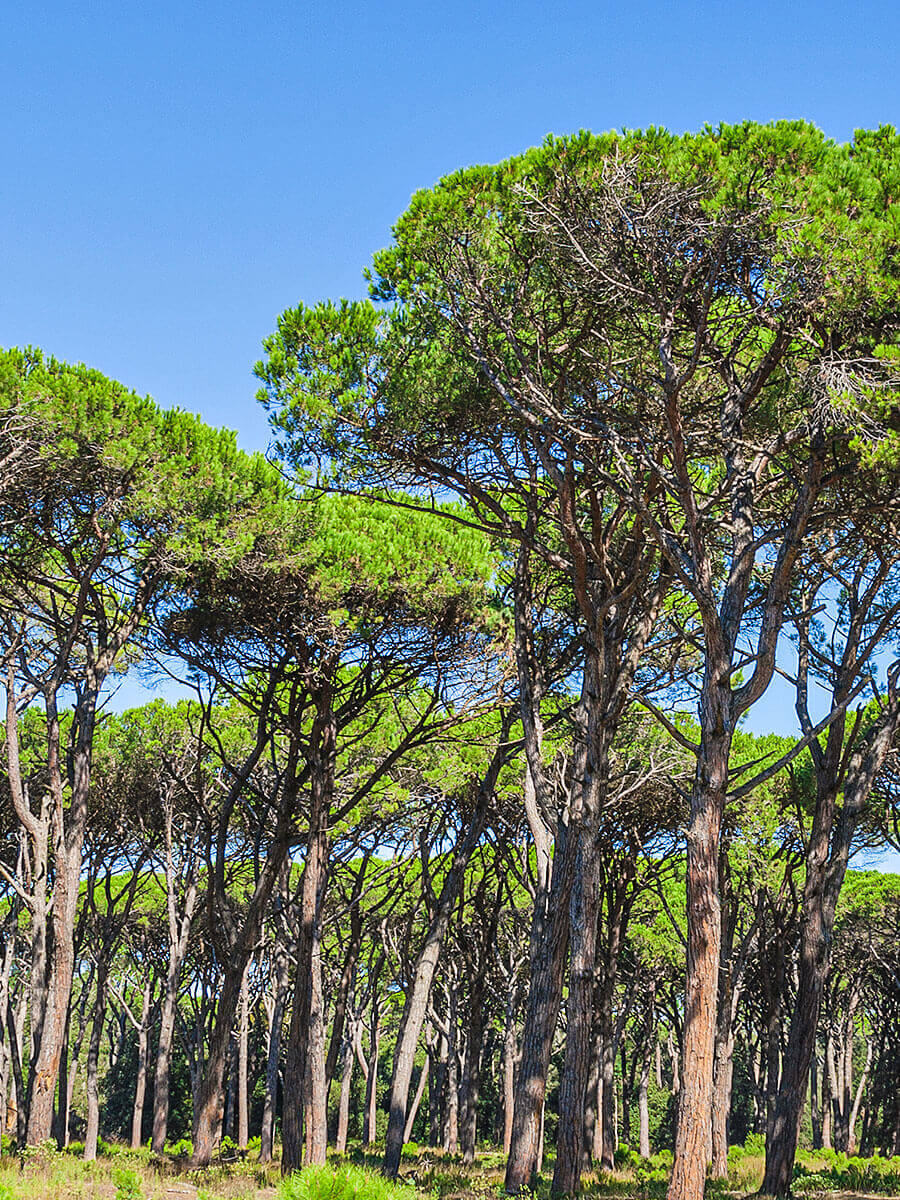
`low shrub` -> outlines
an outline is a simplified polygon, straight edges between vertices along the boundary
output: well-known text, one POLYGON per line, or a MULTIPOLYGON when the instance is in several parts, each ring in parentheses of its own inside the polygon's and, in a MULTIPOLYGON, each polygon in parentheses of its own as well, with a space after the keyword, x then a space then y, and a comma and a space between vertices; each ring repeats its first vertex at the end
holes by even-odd
POLYGON ((143 1193, 139 1176, 131 1169, 118 1169, 113 1172, 113 1182, 116 1188, 115 1200, 143 1200, 143 1193))
POLYGON ((821 1193, 827 1191, 849 1191, 871 1193, 887 1196, 900 1196, 900 1157, 886 1158, 876 1154, 868 1158, 852 1156, 832 1151, 821 1151, 805 1157, 795 1164, 791 1190, 801 1194, 821 1193), (824 1165, 822 1170, 814 1169, 820 1162, 824 1165))
POLYGON ((335 1167, 328 1165, 305 1168, 282 1180, 279 1191, 279 1200, 417 1200, 417 1194, 414 1188, 393 1182, 378 1174, 348 1163, 335 1167))

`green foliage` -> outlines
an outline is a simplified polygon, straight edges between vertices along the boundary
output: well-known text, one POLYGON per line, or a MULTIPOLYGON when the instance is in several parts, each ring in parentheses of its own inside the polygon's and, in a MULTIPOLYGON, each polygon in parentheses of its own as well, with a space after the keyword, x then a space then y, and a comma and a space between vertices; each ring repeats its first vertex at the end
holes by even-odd
POLYGON ((869 1157, 848 1156, 844 1153, 824 1150, 801 1156, 795 1164, 791 1190, 800 1194, 819 1193, 829 1191, 848 1191, 888 1196, 900 1196, 900 1156, 886 1158, 876 1154, 869 1157))
POLYGON ((338 1167, 327 1165, 307 1168, 286 1178, 279 1189, 279 1200, 415 1200, 417 1194, 414 1188, 391 1182, 381 1175, 351 1164, 345 1164, 338 1167))
POLYGON ((143 1200, 143 1192, 138 1175, 132 1169, 122 1168, 113 1172, 113 1181, 116 1187, 115 1200, 143 1200))

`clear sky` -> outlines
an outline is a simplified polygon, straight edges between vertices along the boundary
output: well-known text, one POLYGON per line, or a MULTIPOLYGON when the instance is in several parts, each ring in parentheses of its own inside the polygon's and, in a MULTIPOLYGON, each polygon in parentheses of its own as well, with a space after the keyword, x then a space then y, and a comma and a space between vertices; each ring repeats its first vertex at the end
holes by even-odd
POLYGON ((661 124, 679 132, 710 122, 804 116, 843 141, 855 127, 900 122, 900 7, 890 3, 637 1, 432 3, 202 2, 175 0, 51 3, 6 1, 0 26, 0 345, 35 343, 62 358, 86 361, 139 390, 237 428, 246 447, 264 445, 267 426, 253 399, 252 365, 280 310, 299 301, 363 293, 361 271, 415 191, 459 166, 508 157, 554 132, 661 124))
MULTIPOLYGON (((266 420, 254 400, 253 364, 280 311, 298 301, 364 293, 362 271, 415 190, 466 164, 502 159, 541 141, 548 132, 662 125, 680 132, 710 122, 805 117, 841 141, 857 128, 900 123, 900 5, 819 0, 698 3, 663 0, 445 3, 197 2, 182 0, 50 3, 6 2, 0 29, 0 345, 37 344, 61 358, 86 362, 168 406, 179 405, 237 430, 245 448, 265 446, 266 420)), ((789 703, 775 691, 751 726, 770 729, 791 720, 789 703)))

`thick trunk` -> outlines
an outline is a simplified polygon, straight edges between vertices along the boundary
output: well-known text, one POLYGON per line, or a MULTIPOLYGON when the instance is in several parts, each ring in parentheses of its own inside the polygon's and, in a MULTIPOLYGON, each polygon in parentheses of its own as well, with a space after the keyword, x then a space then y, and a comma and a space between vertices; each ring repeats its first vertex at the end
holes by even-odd
MULTIPOLYGON (((707 731, 698 761, 687 840, 686 900, 687 904, 687 957, 683 1063, 673 1170, 667 1200, 702 1200, 711 1147, 712 1096, 721 930, 719 890, 719 845, 731 740, 728 719, 730 704, 705 686, 703 724, 707 731)), ((728 673, 726 666, 718 674, 724 689, 728 673)))

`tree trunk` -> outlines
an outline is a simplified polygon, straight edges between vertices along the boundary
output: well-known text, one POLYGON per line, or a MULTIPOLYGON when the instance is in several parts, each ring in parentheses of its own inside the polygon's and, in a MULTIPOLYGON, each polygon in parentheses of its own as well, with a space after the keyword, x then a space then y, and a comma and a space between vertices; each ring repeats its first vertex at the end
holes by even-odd
POLYGON ((420 1107, 429 1075, 431 1056, 426 1054, 420 1073, 414 1097, 410 1107, 404 1132, 404 1144, 411 1140, 414 1123, 420 1107))
POLYGON ((515 1004, 512 986, 506 1001, 502 1065, 503 1093, 503 1153, 509 1155, 512 1135, 517 1042, 515 1022, 515 1004))
POLYGON ((377 1081, 381 1034, 380 1013, 380 1007, 373 1007, 373 1025, 370 1037, 370 1051, 366 1084, 363 1138, 364 1144, 367 1148, 375 1144, 376 1136, 377 1092, 377 1081))
POLYGON ((354 1056, 352 1045, 347 1038, 342 1059, 342 1068, 335 1149, 340 1154, 344 1154, 346 1150, 349 1122, 349 1113, 354 1056))
POLYGON ((288 958, 286 948, 281 940, 277 940, 274 951, 275 964, 274 971, 274 997, 270 1018, 266 1065, 266 1087, 261 1131, 260 1164, 266 1164, 272 1161, 279 1074, 280 1042, 286 1002, 288 981, 288 958))
POLYGON ((219 1143, 224 1113, 226 1074, 230 1064, 233 1026, 239 1001, 244 971, 255 939, 255 935, 250 946, 243 940, 226 968, 224 981, 216 1012, 216 1017, 209 1043, 205 1068, 198 1092, 198 1101, 194 1116, 192 1167, 207 1166, 219 1143))
POLYGON ((249 1026, 249 996, 248 965, 243 974, 240 999, 240 1020, 238 1040, 237 1089, 237 1137, 238 1147, 242 1150, 246 1150, 249 1137, 248 1096, 248 1048, 249 1026))
POLYGON ((711 1147, 712 1095, 721 929, 719 893, 719 843, 728 773, 728 761, 731 742, 730 713, 729 664, 707 664, 707 676, 714 674, 713 668, 718 665, 719 688, 714 689, 705 681, 702 700, 702 724, 707 733, 703 739, 692 796, 687 841, 686 895, 687 909, 687 957, 683 1063, 673 1170, 667 1200, 702 1200, 711 1147), (720 691, 728 692, 729 702, 722 697, 720 691))
POLYGON ((98 1075, 100 1047, 106 1012, 106 1000, 107 964, 101 959, 97 974, 97 992, 94 1007, 86 1070, 87 1119, 83 1157, 86 1162, 96 1160, 99 1132, 99 1082, 98 1075))
POLYGON ((169 955, 166 980, 160 1017, 160 1030, 155 1063, 154 1084, 153 1124, 151 1148, 154 1155, 163 1155, 168 1129, 170 1067, 181 975, 197 898, 197 888, 194 880, 189 880, 180 921, 176 919, 173 875, 171 859, 171 823, 168 832, 167 881, 167 896, 169 908, 169 955))
POLYGON ((149 979, 144 982, 142 993, 142 1002, 140 1024, 138 1031, 138 1059, 132 1120, 131 1143, 132 1149, 140 1149, 142 1142, 143 1117, 146 1087, 148 1057, 149 1025, 152 985, 149 979))
POLYGON ((383 1165, 383 1173, 390 1178, 396 1178, 400 1165, 409 1093, 417 1045, 425 1019, 435 973, 449 921, 461 890, 467 866, 482 834, 499 772, 507 756, 506 737, 509 723, 504 719, 501 738, 479 790, 479 795, 471 820, 454 847, 452 864, 444 879, 427 934, 419 953, 396 1044, 383 1165))
POLYGON ((651 1066, 652 1043, 649 1036, 645 1043, 642 1060, 638 1094, 639 1126, 639 1139, 638 1152, 643 1159, 649 1158, 651 1154, 649 1124, 649 1086, 651 1066))
POLYGON ((504 1186, 507 1193, 516 1194, 528 1188, 539 1170, 538 1161, 542 1151, 543 1107, 552 1042, 559 1014, 569 933, 569 903, 574 876, 578 838, 574 829, 568 837, 563 827, 557 840, 552 876, 544 907, 536 901, 532 939, 534 948, 521 1044, 521 1055, 516 1077, 511 1137, 504 1186))
POLYGON ((325 891, 328 854, 328 820, 333 797, 336 744, 336 724, 332 707, 333 693, 330 685, 325 685, 319 695, 310 740, 310 809, 306 860, 301 887, 300 924, 297 946, 297 964, 286 1060, 283 1117, 282 1174, 288 1174, 306 1163, 324 1163, 327 1143, 327 1099, 325 1093, 324 1007, 322 993, 320 940, 321 932, 321 909, 325 891), (307 1154, 303 1155, 303 1117, 308 1123, 305 1131, 307 1154))

